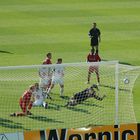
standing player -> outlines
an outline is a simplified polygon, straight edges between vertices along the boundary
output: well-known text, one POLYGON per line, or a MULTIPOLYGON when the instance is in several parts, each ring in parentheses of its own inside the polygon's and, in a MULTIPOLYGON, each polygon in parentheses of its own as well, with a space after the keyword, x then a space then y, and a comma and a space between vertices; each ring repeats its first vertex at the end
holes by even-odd
POLYGON ((45 93, 43 93, 43 91, 40 87, 39 89, 39 84, 37 83, 35 83, 34 87, 35 85, 35 91, 33 93, 34 99, 33 106, 42 106, 46 108, 48 107, 48 104, 44 101, 45 99, 45 93))
POLYGON ((39 74, 40 80, 39 84, 40 88, 42 88, 43 91, 47 91, 50 86, 51 82, 52 75, 52 71, 50 67, 44 66, 45 67, 41 67, 39 70, 39 74))
POLYGON ((54 68, 53 72, 51 84, 50 88, 49 88, 47 93, 49 94, 51 90, 54 86, 54 85, 59 84, 60 86, 60 96, 63 96, 64 88, 64 83, 63 79, 64 75, 64 70, 63 66, 59 65, 60 64, 62 63, 62 58, 60 58, 58 59, 56 64, 59 64, 54 68))
POLYGON ((19 103, 20 106, 22 110, 22 112, 19 112, 10 114, 10 116, 22 116, 31 115, 32 113, 30 111, 32 107, 33 103, 33 93, 35 90, 35 86, 33 85, 31 86, 30 86, 28 90, 26 90, 20 98, 19 103))
MULTIPOLYGON (((94 67, 92 63, 91 66, 90 65, 88 73, 88 77, 87 80, 88 78, 87 84, 90 84, 90 81, 91 75, 94 71, 96 74, 98 85, 100 84, 99 70, 97 65, 95 66, 94 67)), ((88 55, 87 58, 87 62, 100 62, 101 60, 100 56, 96 53, 94 53, 94 49, 91 49, 91 51, 88 55)))
MULTIPOLYGON (((42 67, 39 69, 39 71, 40 83, 39 84, 41 88, 45 91, 47 91, 51 83, 52 71, 50 67, 44 67, 46 66, 42 67)), ((47 65, 52 64, 51 59, 52 58, 52 54, 50 53, 49 53, 45 56, 47 56, 45 60, 43 61, 43 65, 47 65)))
POLYGON ((96 27, 96 23, 93 23, 93 27, 94 28, 90 29, 89 34, 90 39, 91 37, 91 43, 90 44, 93 50, 95 48, 96 49, 96 53, 98 53, 98 50, 99 42, 101 42, 101 33, 99 29, 97 28, 96 27))

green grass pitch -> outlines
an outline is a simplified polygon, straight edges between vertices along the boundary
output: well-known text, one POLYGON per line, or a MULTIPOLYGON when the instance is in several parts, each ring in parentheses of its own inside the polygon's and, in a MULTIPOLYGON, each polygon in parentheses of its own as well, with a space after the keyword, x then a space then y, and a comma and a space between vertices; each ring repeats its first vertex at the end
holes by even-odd
MULTIPOLYGON (((0 66, 19 65, 28 65, 41 64, 47 52, 52 52, 53 57, 51 62, 55 63, 57 58, 62 57, 64 63, 77 62, 85 62, 86 57, 90 50, 90 43, 88 36, 88 32, 93 22, 95 21, 100 29, 102 34, 102 38, 100 46, 100 55, 103 60, 117 60, 121 63, 129 65, 140 65, 140 56, 139 58, 140 50, 140 11, 140 1, 138 0, 130 1, 132 0, 120 0, 116 1, 112 0, 83 0, 77 1, 73 0, 69 1, 63 0, 14 0, 7 0, 5 1, 0 1, 0 66)), ((45 117, 42 117, 42 121, 37 121, 37 118, 25 118, 21 119, 17 118, 17 120, 7 117, 6 119, 4 113, 0 111, 0 132, 15 131, 14 126, 20 130, 29 128, 24 128, 24 122, 28 121, 36 126, 41 124, 44 121, 50 121, 50 126, 56 123, 61 124, 66 120, 60 121, 56 119, 49 118, 49 120, 45 117)), ((140 111, 139 107, 140 105, 139 101, 140 95, 140 76, 136 82, 133 90, 134 98, 134 106, 137 122, 140 122, 140 111)), ((20 86, 16 97, 10 100, 2 102, 2 105, 11 101, 14 108, 19 109, 15 101, 18 101, 19 97, 25 89, 25 85, 31 84, 27 82, 20 86)), ((57 94, 53 95, 59 100, 57 101, 58 107, 51 102, 51 106, 53 111, 59 110, 61 106, 60 102, 64 102, 63 100, 59 99, 57 94)), ((11 95, 10 89, 5 89, 0 95, 3 96, 5 92, 11 95)), ((43 113, 38 115, 44 116, 47 114, 43 113)), ((78 107, 80 107, 84 114, 84 109, 82 110, 82 106, 78 107)), ((33 126, 28 129, 34 129, 34 125, 33 126)), ((57 87, 54 92, 58 90, 57 87)))

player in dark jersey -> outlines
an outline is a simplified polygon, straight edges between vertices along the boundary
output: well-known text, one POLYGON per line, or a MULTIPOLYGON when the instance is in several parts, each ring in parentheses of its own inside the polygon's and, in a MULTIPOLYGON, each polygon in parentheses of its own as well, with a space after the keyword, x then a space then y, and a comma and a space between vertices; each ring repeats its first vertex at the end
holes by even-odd
POLYGON ((93 27, 94 28, 90 29, 89 34, 88 34, 91 39, 91 43, 90 44, 93 50, 95 48, 96 49, 96 53, 98 53, 98 49, 99 43, 101 40, 101 33, 99 29, 97 28, 96 27, 96 23, 93 23, 93 27))
POLYGON ((73 95, 69 100, 65 106, 68 106, 66 107, 70 106, 74 106, 81 103, 89 98, 94 98, 100 101, 102 101, 106 96, 107 95, 103 95, 101 98, 98 94, 97 96, 96 90, 99 90, 97 85, 93 84, 90 88, 86 88, 86 89, 73 95))

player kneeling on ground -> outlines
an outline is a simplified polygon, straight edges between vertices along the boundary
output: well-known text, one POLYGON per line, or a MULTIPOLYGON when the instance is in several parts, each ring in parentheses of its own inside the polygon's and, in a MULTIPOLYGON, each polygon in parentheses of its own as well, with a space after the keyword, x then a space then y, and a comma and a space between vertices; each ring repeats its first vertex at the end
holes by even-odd
POLYGON ((28 110, 31 110, 33 103, 33 93, 35 90, 35 86, 33 85, 31 86, 30 86, 28 90, 26 90, 20 98, 19 103, 20 106, 22 110, 22 112, 19 112, 10 114, 10 116, 21 116, 32 115, 32 113, 28 110))
POLYGON ((84 90, 75 94, 71 97, 66 105, 67 106, 74 106, 81 103, 82 102, 89 98, 94 98, 100 101, 102 101, 106 96, 107 95, 103 95, 101 98, 98 94, 97 96, 96 90, 99 90, 97 85, 93 84, 91 87, 84 90))
POLYGON ((39 89, 39 84, 37 83, 35 83, 35 91, 33 93, 34 99, 33 106, 42 106, 46 108, 47 110, 48 104, 44 101, 45 99, 45 93, 43 93, 43 91, 40 87, 39 89))

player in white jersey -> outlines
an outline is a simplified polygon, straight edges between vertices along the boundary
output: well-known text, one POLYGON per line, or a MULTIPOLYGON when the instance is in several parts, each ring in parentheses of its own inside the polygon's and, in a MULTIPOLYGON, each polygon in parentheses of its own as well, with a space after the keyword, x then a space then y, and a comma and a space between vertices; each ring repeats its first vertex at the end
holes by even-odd
POLYGON ((34 99, 33 106, 42 106, 46 108, 48 107, 48 104, 44 101, 45 97, 45 95, 42 90, 43 89, 39 88, 39 84, 37 83, 35 83, 35 92, 34 90, 33 95, 34 99))
MULTIPOLYGON (((59 84, 60 86, 60 96, 63 96, 64 88, 64 83, 63 79, 64 75, 64 67, 61 65, 57 65, 54 69, 53 71, 51 85, 49 88, 47 93, 49 94, 51 90, 54 86, 54 85, 59 84)), ((61 64, 62 62, 62 58, 60 58, 58 59, 56 64, 61 64)))
POLYGON ((46 66, 42 67, 39 69, 39 71, 40 83, 39 84, 40 88, 41 88, 45 91, 47 91, 51 83, 52 73, 52 71, 50 67, 44 67, 46 66))

